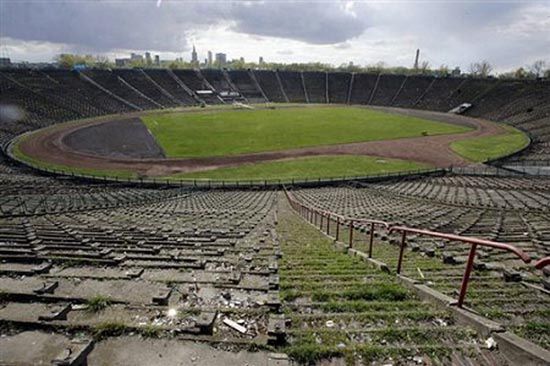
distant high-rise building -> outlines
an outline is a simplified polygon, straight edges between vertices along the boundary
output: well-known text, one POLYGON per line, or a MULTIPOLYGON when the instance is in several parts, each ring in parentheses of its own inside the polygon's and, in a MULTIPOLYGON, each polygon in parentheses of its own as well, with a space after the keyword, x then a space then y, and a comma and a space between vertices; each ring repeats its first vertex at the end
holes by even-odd
POLYGON ((215 61, 217 65, 221 67, 226 65, 227 61, 227 55, 224 53, 216 53, 215 56, 215 61))
POLYGON ((160 66, 160 57, 159 55, 155 55, 154 62, 154 63, 156 66, 160 66))
POLYGON ((264 60, 262 56, 260 56, 259 59, 259 65, 262 65, 264 62, 264 60))
POLYGON ((245 61, 244 57, 240 57, 240 62, 244 63, 245 61))
POLYGON ((11 65, 11 61, 10 58, 6 57, 0 57, 0 67, 3 66, 9 66, 11 65))
POLYGON ((208 51, 208 60, 207 64, 208 66, 212 66, 213 60, 213 58, 212 51, 208 51))
POLYGON ((195 46, 194 44, 193 46, 191 61, 193 63, 198 63, 198 57, 195 46))
POLYGON ((147 65, 151 65, 152 64, 152 60, 150 52, 145 52, 145 57, 146 63, 147 65))
POLYGON ((131 53, 131 55, 130 60, 133 61, 143 61, 143 55, 138 54, 134 53, 131 53))
POLYGON ((129 65, 131 61, 131 59, 127 58, 118 58, 116 59, 115 60, 115 65, 118 67, 124 67, 129 65))

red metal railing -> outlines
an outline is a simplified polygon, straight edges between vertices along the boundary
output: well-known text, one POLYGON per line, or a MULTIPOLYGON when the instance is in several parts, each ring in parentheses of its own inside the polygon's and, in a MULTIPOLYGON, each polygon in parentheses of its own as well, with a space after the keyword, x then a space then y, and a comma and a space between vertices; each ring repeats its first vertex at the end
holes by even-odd
POLYGON ((547 266, 550 265, 550 256, 548 257, 542 258, 535 262, 534 265, 536 269, 542 269, 547 266))
POLYGON ((355 227, 355 224, 365 223, 370 224, 370 233, 368 253, 369 258, 372 258, 372 254, 374 238, 374 230, 375 226, 381 226, 389 230, 390 224, 386 222, 378 220, 353 218, 334 213, 330 211, 317 209, 303 204, 294 198, 290 193, 285 190, 287 198, 295 210, 299 212, 306 220, 311 222, 315 226, 319 225, 319 229, 323 231, 323 217, 326 217, 326 234, 330 236, 330 227, 331 219, 336 222, 335 237, 338 242, 340 233, 340 225, 348 226, 349 233, 348 244, 349 248, 353 248, 353 231, 355 227), (316 217, 320 217, 319 221, 316 217))
MULTIPOLYGON (((368 257, 372 259, 372 251, 375 226, 382 226, 390 233, 401 232, 401 240, 397 268, 397 274, 401 273, 404 256, 404 250, 406 246, 406 239, 407 233, 411 233, 465 243, 470 245, 470 249, 465 269, 462 280, 457 306, 462 308, 468 287, 476 253, 477 247, 482 246, 507 251, 514 254, 525 263, 531 263, 530 256, 518 248, 510 244, 496 242, 482 239, 413 228, 402 226, 392 226, 386 222, 378 220, 350 218, 325 210, 321 210, 304 204, 295 199, 292 194, 285 190, 286 196, 292 207, 304 217, 308 221, 315 225, 317 224, 317 216, 320 216, 320 229, 323 230, 323 217, 326 217, 326 233, 330 235, 330 222, 333 217, 336 222, 336 229, 335 238, 339 241, 339 232, 340 224, 349 225, 349 247, 353 248, 353 232, 355 223, 367 223, 371 225, 370 230, 368 253, 368 257)), ((535 267, 540 270, 547 265, 550 265, 550 257, 546 257, 536 262, 535 267)))
POLYGON ((418 229, 401 226, 394 226, 389 228, 389 233, 398 232, 402 233, 397 270, 398 275, 401 272, 404 250, 406 242, 406 237, 407 233, 412 233, 454 241, 458 241, 467 244, 471 244, 467 262, 463 277, 457 305, 458 307, 462 307, 468 286, 477 248, 479 246, 489 247, 510 252, 514 254, 526 263, 530 263, 531 259, 529 255, 512 245, 476 238, 443 233, 427 230, 418 229))

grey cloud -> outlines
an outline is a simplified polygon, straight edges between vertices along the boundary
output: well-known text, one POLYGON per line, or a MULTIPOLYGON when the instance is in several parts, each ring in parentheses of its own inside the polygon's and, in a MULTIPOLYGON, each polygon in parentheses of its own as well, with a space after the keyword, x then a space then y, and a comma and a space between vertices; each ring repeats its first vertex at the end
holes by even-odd
POLYGON ((256 36, 270 36, 294 39, 316 44, 339 43, 362 33, 366 27, 365 22, 353 17, 344 10, 340 4, 330 3, 270 3, 256 2, 252 3, 236 2, 232 3, 164 1, 160 7, 156 6, 156 0, 142 1, 58 1, 31 1, 27 0, 13 1, 0 0, 1 14, 2 12, 0 35, 11 38, 32 41, 44 41, 77 45, 81 48, 101 52, 117 49, 148 49, 160 51, 180 51, 186 48, 185 33, 190 30, 197 31, 218 24, 234 25, 234 30, 256 36))
POLYGON ((299 40, 313 44, 329 44, 340 43, 360 35, 367 29, 368 24, 366 15, 356 16, 344 10, 344 3, 340 2, 260 2, 254 3, 234 5, 231 8, 231 14, 236 23, 235 30, 239 32, 299 40))
POLYGON ((278 52, 277 50, 277 54, 284 55, 292 55, 295 53, 291 50, 279 50, 278 52))
POLYGON ((155 1, 145 2, 61 1, 35 1, 29 2, 24 0, 16 2, 1 2, 2 6, 1 32, 2 36, 18 39, 44 41, 77 45, 82 48, 103 52, 119 48, 132 49, 152 49, 162 51, 180 50, 186 46, 184 34, 186 27, 185 19, 199 19, 188 12, 183 18, 174 12, 170 3, 165 3, 158 9, 155 1))
POLYGON ((307 1, 256 1, 240 2, 163 0, 162 6, 156 7, 157 0, 134 1, 70 0, 0 0, 0 35, 11 40, 49 42, 65 45, 68 51, 108 52, 123 49, 146 50, 165 52, 181 52, 189 49, 186 39, 198 37, 212 26, 220 25, 229 30, 247 35, 251 41, 269 48, 284 41, 270 42, 269 37, 303 41, 310 44, 306 51, 282 46, 280 51, 274 51, 283 59, 302 54, 305 62, 323 59, 327 55, 354 54, 358 60, 368 58, 370 63, 381 59, 391 65, 408 61, 417 46, 432 64, 467 65, 471 62, 486 59, 502 67, 520 66, 539 58, 550 59, 550 29, 540 17, 547 19, 550 6, 544 2, 386 2, 358 2, 350 7, 349 2, 307 1), (314 45, 332 45, 328 49, 314 45))

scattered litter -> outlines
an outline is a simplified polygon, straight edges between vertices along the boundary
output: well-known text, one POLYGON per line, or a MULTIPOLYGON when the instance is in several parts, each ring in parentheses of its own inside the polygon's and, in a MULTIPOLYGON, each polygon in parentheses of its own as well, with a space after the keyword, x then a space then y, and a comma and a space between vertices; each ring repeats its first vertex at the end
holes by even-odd
POLYGON ((338 349, 342 349, 346 348, 346 345, 343 343, 339 343, 337 346, 338 349))
POLYGON ((487 349, 491 350, 495 348, 496 348, 497 344, 493 337, 489 337, 486 341, 485 339, 485 345, 487 349))
POLYGON ((433 321, 434 324, 439 326, 446 327, 448 325, 447 322, 446 323, 443 319, 437 318, 433 321))
POLYGON ((326 327, 331 328, 333 328, 335 325, 334 321, 330 320, 329 319, 326 323, 326 327))
POLYGON ((71 307, 72 310, 86 310, 88 307, 88 305, 82 304, 73 304, 71 307))
POLYGON ((424 361, 422 357, 418 356, 414 356, 412 360, 417 364, 421 365, 424 364, 424 361))
POLYGON ((425 277, 423 273, 419 267, 417 267, 417 270, 420 276, 424 281, 425 277))
POLYGON ((247 329, 245 327, 240 325, 236 322, 229 319, 230 318, 225 318, 223 322, 223 323, 237 331, 243 334, 245 334, 247 333, 247 329))
POLYGON ((175 317, 177 314, 178 313, 176 309, 174 308, 170 308, 167 312, 167 316, 170 317, 175 317))

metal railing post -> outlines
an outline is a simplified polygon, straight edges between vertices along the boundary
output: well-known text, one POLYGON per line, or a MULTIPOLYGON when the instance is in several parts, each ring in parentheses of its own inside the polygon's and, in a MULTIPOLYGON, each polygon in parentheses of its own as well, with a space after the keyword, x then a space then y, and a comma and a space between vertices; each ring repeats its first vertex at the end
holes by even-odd
POLYGON ((336 234, 335 236, 337 242, 339 239, 339 235, 340 223, 339 218, 337 215, 336 222, 336 234))
POLYGON ((322 232, 323 230, 323 215, 321 212, 320 215, 319 215, 320 217, 319 228, 322 232))
POLYGON ((369 243, 368 256, 370 258, 372 258, 373 240, 374 238, 374 227, 375 227, 374 223, 371 223, 370 239, 369 243))
POLYGON ((349 228, 349 248, 353 248, 353 221, 350 221, 349 228))
POLYGON ((457 305, 460 308, 462 308, 464 300, 467 290, 470 278, 471 272, 473 267, 477 246, 477 244, 473 243, 470 249, 469 255, 466 266, 462 281, 460 292, 457 305))
POLYGON ((402 234, 402 240, 401 240, 399 256, 397 270, 397 274, 399 274, 401 273, 402 263, 405 245, 406 237, 406 231, 403 231, 402 234))
POLYGON ((314 211, 314 215, 313 224, 315 227, 317 224, 317 218, 318 214, 317 211, 314 211))
POLYGON ((327 213, 327 217, 326 230, 327 235, 330 235, 330 213, 327 213))

